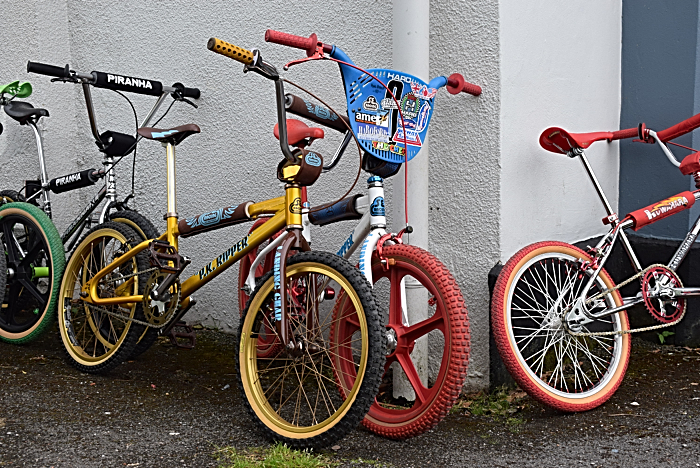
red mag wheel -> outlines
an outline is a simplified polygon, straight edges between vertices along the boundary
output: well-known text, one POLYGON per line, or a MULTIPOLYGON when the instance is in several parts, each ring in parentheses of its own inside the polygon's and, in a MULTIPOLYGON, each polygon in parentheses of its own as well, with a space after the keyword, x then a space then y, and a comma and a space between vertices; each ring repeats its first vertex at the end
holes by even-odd
MULTIPOLYGON (((390 341, 382 386, 375 400, 362 424, 376 434, 395 439, 404 439, 418 435, 434 427, 445 417, 459 395, 465 379, 469 356, 470 335, 467 312, 461 292, 454 278, 443 264, 431 254, 417 247, 408 245, 393 245, 383 248, 383 257, 388 260, 388 269, 384 270, 375 251, 372 260, 372 269, 375 294, 380 295, 378 304, 387 304, 380 297, 388 291, 389 315, 385 322, 390 341), (429 335, 431 342, 444 342, 441 356, 431 356, 431 363, 436 357, 440 363, 439 370, 430 374, 427 386, 420 379, 411 353, 417 340, 429 335), (427 291, 425 306, 428 310, 428 318, 416 323, 404 324, 401 302, 401 285, 402 279, 427 291), (393 396, 393 382, 399 373, 407 380, 416 396, 414 402, 403 398, 396 400, 393 396)), ((354 310, 349 302, 339 299, 334 309, 330 338, 334 359, 334 371, 342 394, 344 388, 351 388, 355 379, 354 360, 349 344, 359 327, 354 310)))
POLYGON ((662 323, 670 323, 680 318, 686 309, 687 300, 667 297, 665 299, 662 292, 675 288, 681 288, 682 284, 678 276, 671 270, 667 268, 659 266, 651 269, 645 273, 642 279, 642 292, 645 304, 651 315, 657 320, 662 323))

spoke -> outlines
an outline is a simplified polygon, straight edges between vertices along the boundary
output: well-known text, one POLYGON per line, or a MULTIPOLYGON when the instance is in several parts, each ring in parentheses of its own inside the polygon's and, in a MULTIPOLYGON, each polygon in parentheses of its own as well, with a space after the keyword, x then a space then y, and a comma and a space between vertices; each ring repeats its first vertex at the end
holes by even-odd
POLYGON ((46 302, 47 297, 38 290, 34 284, 29 281, 25 279, 20 279, 19 282, 25 287, 23 288, 33 295, 43 306, 46 302))
POLYGON ((423 403, 427 401, 427 395, 428 389, 424 387, 409 355, 401 353, 402 354, 397 354, 398 361, 412 386, 415 393, 417 402, 423 403))
POLYGON ((442 331, 445 335, 445 317, 437 312, 431 317, 414 325, 405 328, 405 332, 402 337, 410 343, 436 329, 442 331))

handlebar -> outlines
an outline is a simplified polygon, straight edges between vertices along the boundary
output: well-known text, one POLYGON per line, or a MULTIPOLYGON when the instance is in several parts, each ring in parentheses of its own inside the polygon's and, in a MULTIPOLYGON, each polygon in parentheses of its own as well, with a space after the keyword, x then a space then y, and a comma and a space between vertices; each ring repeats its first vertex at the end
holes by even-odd
POLYGON ((171 87, 165 86, 159 81, 95 71, 88 73, 72 71, 68 64, 63 68, 51 65, 28 61, 27 66, 27 72, 50 76, 61 80, 77 82, 81 80, 98 88, 102 88, 148 95, 158 96, 164 93, 181 93, 181 97, 199 98, 200 92, 198 88, 188 88, 180 83, 176 83, 171 87))
POLYGON ((207 43, 207 48, 216 53, 226 56, 246 65, 253 65, 254 55, 250 50, 239 47, 217 38, 211 37, 207 43))
POLYGON ((305 51, 308 57, 313 56, 319 45, 323 48, 324 53, 331 53, 333 46, 319 42, 316 34, 314 32, 307 38, 270 29, 268 29, 265 34, 265 42, 271 42, 290 47, 300 49, 305 51))
POLYGON ((463 76, 458 73, 454 73, 448 77, 447 82, 446 88, 449 93, 454 95, 463 92, 475 96, 479 96, 482 92, 482 88, 479 86, 465 81, 463 76))
POLYGON ((613 136, 609 139, 610 141, 624 139, 637 137, 639 135, 638 128, 631 128, 627 129, 621 130, 611 132, 613 136))

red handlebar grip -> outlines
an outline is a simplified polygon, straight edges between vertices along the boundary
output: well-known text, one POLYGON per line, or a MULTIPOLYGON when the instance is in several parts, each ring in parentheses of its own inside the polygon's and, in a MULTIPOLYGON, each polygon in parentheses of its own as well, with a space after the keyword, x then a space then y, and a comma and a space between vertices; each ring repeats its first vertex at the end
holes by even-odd
POLYGON ((305 50, 308 57, 310 57, 316 52, 316 48, 318 44, 318 40, 316 34, 311 34, 309 38, 307 38, 270 29, 268 29, 265 34, 265 41, 300 49, 305 50))
POLYGON ((633 138, 638 136, 638 129, 636 128, 632 128, 628 129, 620 130, 612 132, 612 136, 611 140, 617 140, 622 139, 633 138))
POLYGON ((482 92, 481 87, 470 83, 465 81, 462 75, 458 73, 454 73, 448 77, 448 81, 446 87, 448 91, 452 94, 457 94, 460 92, 464 92, 470 94, 474 96, 479 96, 482 92))

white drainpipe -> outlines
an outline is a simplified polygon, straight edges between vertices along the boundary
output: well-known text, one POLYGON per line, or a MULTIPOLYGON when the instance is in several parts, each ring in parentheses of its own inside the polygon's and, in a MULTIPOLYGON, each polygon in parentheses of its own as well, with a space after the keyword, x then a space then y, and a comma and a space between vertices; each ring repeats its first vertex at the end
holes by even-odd
MULTIPOLYGON (((393 0, 393 68, 410 74, 429 82, 429 0, 393 0)), ((404 241, 427 250, 429 242, 428 231, 429 156, 427 137, 419 154, 408 163, 408 189, 404 191, 404 169, 392 178, 393 185, 392 204, 394 233, 405 227, 404 202, 404 193, 408 196, 408 220, 414 231, 411 235, 403 237, 404 241)), ((411 305, 408 310, 408 319, 411 324, 427 318, 427 291, 410 279, 406 285, 407 304, 411 305)), ((417 342, 411 357, 423 383, 427 384, 428 370, 428 341, 426 336, 417 342)), ((402 396, 410 400, 415 399, 414 392, 402 373, 394 371, 394 396, 398 398, 402 396)))

